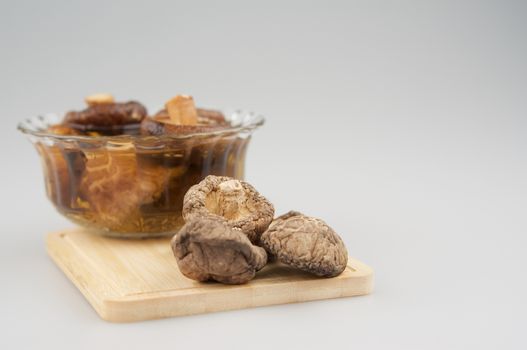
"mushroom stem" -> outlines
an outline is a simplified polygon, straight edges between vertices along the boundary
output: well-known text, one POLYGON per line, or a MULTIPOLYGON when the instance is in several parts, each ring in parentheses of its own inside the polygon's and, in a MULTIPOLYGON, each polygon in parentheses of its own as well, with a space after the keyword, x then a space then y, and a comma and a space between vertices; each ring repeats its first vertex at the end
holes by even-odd
POLYGON ((106 104, 111 104, 115 102, 114 98, 111 94, 105 93, 97 93, 85 97, 85 101, 86 103, 89 107, 97 105, 106 104))
POLYGON ((195 107, 193 97, 186 95, 178 95, 167 101, 165 105, 170 118, 171 122, 175 124, 188 125, 193 125, 197 124, 197 112, 195 107))

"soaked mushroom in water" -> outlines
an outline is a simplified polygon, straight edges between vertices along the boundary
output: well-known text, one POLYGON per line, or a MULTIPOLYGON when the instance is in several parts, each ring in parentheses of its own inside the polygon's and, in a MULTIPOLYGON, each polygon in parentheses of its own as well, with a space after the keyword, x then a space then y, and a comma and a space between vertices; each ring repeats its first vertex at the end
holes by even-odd
POLYGON ((209 175, 198 184, 191 187, 185 195, 183 206, 183 218, 187 221, 194 219, 211 217, 224 219, 232 227, 240 229, 250 240, 254 244, 258 244, 261 235, 267 228, 272 221, 274 214, 274 207, 267 199, 259 194, 254 187, 246 182, 234 179, 229 177, 209 175))
POLYGON ((128 150, 114 151, 104 149, 91 152, 85 152, 87 156, 84 173, 79 187, 82 198, 86 199, 95 214, 93 220, 104 224, 117 231, 141 232, 144 228, 144 221, 141 214, 141 206, 151 203, 159 197, 164 189, 171 175, 178 170, 155 166, 143 167, 138 165, 135 153, 128 150))
POLYGON ((334 277, 343 272, 347 264, 348 256, 346 248, 342 240, 335 231, 322 220, 304 215, 298 212, 291 211, 275 219, 261 237, 261 244, 269 254, 276 257, 278 261, 322 277, 334 277))
MULTIPOLYGON (((221 112, 213 110, 203 109, 197 108, 196 111, 197 116, 195 124, 178 124, 168 113, 167 109, 163 109, 158 112, 152 117, 146 117, 141 124, 141 134, 153 136, 168 135, 183 135, 195 133, 202 133, 215 131, 224 129, 230 126, 225 117, 221 112)), ((187 120, 191 118, 187 116, 187 120)))
POLYGON ((171 242, 171 246, 181 272, 187 277, 199 281, 213 280, 227 284, 244 284, 254 278, 256 272, 265 266, 268 258, 264 249, 253 245, 241 230, 230 227, 223 219, 213 218, 202 218, 187 222, 174 237, 171 242))
POLYGON ((135 101, 123 102, 114 102, 113 96, 105 94, 97 94, 86 97, 85 101, 89 106, 82 111, 71 111, 66 114, 62 124, 76 130, 84 132, 96 132, 102 135, 115 135, 127 133, 138 133, 141 121, 147 116, 147 109, 140 103, 135 101))
POLYGON ((183 198, 188 189, 209 174, 214 174, 242 178, 244 173, 245 154, 251 131, 238 127, 252 125, 252 121, 240 120, 238 114, 229 118, 217 110, 196 108, 192 96, 178 95, 169 100, 157 114, 148 117, 146 109, 142 104, 133 101, 127 102, 116 101, 111 94, 94 94, 84 98, 86 105, 66 113, 58 124, 49 124, 54 119, 40 117, 33 127, 50 134, 50 138, 40 139, 36 146, 43 158, 48 196, 60 212, 75 222, 106 235, 122 237, 143 237, 173 235, 184 223, 182 215, 183 198))

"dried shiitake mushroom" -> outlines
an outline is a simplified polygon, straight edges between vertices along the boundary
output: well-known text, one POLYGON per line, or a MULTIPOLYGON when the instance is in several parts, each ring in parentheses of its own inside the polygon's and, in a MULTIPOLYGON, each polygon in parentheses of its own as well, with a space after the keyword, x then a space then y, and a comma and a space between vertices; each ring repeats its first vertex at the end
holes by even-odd
POLYGON ((227 126, 224 124, 203 124, 189 125, 173 124, 170 119, 162 118, 155 118, 147 117, 141 122, 140 130, 142 135, 156 136, 165 135, 185 135, 197 133, 205 133, 223 129, 227 126))
POLYGON ((333 277, 343 272, 347 264, 348 256, 346 248, 341 238, 322 220, 304 215, 298 212, 291 211, 275 219, 261 237, 261 243, 268 253, 276 257, 278 261, 322 277, 333 277))
POLYGON ((63 124, 78 130, 87 131, 116 127, 122 127, 128 125, 134 124, 138 125, 147 115, 147 110, 143 105, 136 101, 132 101, 121 103, 111 102, 112 100, 106 96, 87 97, 86 101, 90 105, 82 111, 70 111, 64 116, 63 124))
POLYGON ((222 113, 218 111, 197 108, 197 124, 178 124, 171 118, 166 109, 163 109, 158 112, 152 117, 146 117, 141 124, 141 134, 146 135, 156 136, 168 134, 173 135, 184 135, 192 133, 210 132, 223 129, 229 126, 229 124, 222 113))
POLYGON ((237 180, 229 177, 209 175, 202 181, 189 189, 184 198, 182 214, 186 222, 190 220, 210 217, 224 219, 231 227, 238 228, 245 233, 252 243, 258 244, 261 233, 266 230, 269 225, 272 221, 274 214, 274 207, 267 199, 259 194, 254 187, 243 181, 237 180))
POLYGON ((198 120, 198 124, 213 125, 228 125, 228 123, 224 115, 221 111, 208 109, 198 108, 197 109, 198 120))
POLYGON ((263 248, 252 245, 248 238, 238 229, 233 228, 226 224, 223 220, 211 218, 203 218, 187 222, 174 237, 171 242, 171 246, 177 261, 180 271, 187 277, 199 281, 213 280, 227 284, 240 284, 245 283, 254 278, 256 272, 265 266, 268 258, 263 248))
POLYGON ((149 166, 138 166, 137 155, 129 150, 97 150, 93 152, 87 152, 87 158, 85 164, 85 169, 79 187, 79 193, 89 204, 92 210, 96 215, 93 220, 115 231, 141 232, 144 228, 137 225, 142 224, 140 210, 141 206, 154 202, 162 193, 174 170, 155 165, 149 166))

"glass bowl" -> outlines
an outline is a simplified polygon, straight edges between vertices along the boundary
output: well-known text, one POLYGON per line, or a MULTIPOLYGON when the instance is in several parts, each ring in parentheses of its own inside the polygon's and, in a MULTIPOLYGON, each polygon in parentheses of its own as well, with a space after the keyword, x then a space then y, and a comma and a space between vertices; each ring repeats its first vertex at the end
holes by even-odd
POLYGON ((45 131, 49 126, 60 123, 61 118, 51 114, 27 119, 18 125, 18 129, 27 135, 38 151, 42 161, 47 196, 62 215, 96 233, 108 236, 132 238, 141 238, 173 235, 183 224, 181 213, 184 195, 190 187, 211 174, 243 179, 246 151, 253 131, 264 123, 264 118, 255 114, 239 111, 224 115, 231 125, 227 128, 206 132, 197 132, 181 135, 142 136, 138 135, 100 136, 70 136, 52 134, 45 131))

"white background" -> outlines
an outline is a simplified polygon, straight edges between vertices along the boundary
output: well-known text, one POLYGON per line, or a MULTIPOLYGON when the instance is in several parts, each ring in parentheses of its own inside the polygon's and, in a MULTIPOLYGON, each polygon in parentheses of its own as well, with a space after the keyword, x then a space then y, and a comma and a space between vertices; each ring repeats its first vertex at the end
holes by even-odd
POLYGON ((2 241, 0 245, 1 349, 26 348, 85 349, 188 348, 221 346, 310 348, 389 349, 477 348, 526 349, 527 239, 527 7, 524 1, 429 1, 255 2, 149 1, 144 3, 96 1, 8 1, 0 4, 0 127, 2 241), (45 196, 39 159, 29 142, 15 129, 18 120, 41 113, 81 107, 84 95, 100 91, 111 91, 120 99, 141 99, 153 112, 176 93, 193 94, 198 104, 207 107, 241 107, 265 114, 268 123, 256 132, 248 153, 247 179, 276 205, 278 214, 293 208, 324 219, 342 235, 352 255, 370 264, 376 271, 375 291, 371 296, 246 310, 130 324, 112 324, 101 321, 81 295, 44 253, 45 233, 72 226, 56 212, 45 196))

